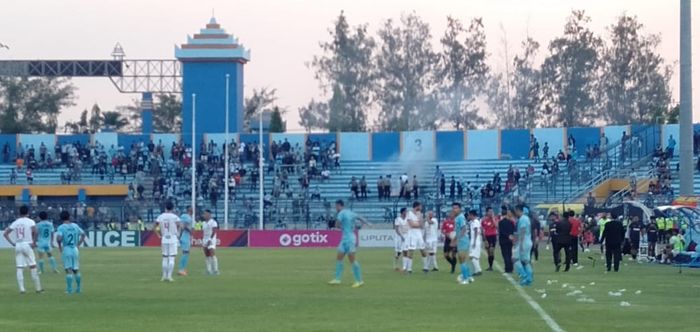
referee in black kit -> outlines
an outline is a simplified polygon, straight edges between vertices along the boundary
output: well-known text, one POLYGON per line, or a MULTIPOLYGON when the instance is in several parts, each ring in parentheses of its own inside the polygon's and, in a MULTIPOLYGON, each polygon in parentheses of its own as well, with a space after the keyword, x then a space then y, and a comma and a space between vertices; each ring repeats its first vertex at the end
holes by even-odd
POLYGON ((504 262, 504 267, 505 273, 513 273, 512 250, 513 244, 510 238, 515 232, 515 223, 513 215, 509 215, 507 207, 503 206, 501 209, 501 218, 498 224, 498 239, 504 262))

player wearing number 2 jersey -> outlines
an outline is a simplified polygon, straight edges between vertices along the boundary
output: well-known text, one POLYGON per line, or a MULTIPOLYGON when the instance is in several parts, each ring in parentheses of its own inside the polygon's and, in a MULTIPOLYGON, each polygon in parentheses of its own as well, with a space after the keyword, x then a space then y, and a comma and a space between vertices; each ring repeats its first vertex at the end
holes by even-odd
POLYGON ((43 292, 40 281, 36 265, 35 257, 33 249, 36 245, 35 241, 36 237, 36 226, 33 220, 28 218, 29 208, 25 204, 19 208, 19 213, 20 217, 11 224, 4 232, 4 236, 8 243, 15 248, 15 255, 17 271, 17 280, 20 292, 25 294, 24 281, 24 269, 29 267, 34 284, 37 293, 43 292), (9 235, 14 235, 12 239, 9 235))
POLYGON ((162 255, 162 277, 161 281, 166 281, 173 282, 172 273, 174 269, 175 261, 175 257, 177 254, 177 247, 179 240, 180 218, 176 215, 172 213, 173 207, 173 202, 167 202, 165 207, 166 211, 157 217, 156 222, 159 227, 156 231, 157 236, 161 239, 162 255))
POLYGON ((81 275, 79 271, 79 252, 78 248, 84 243, 85 237, 85 233, 78 225, 71 222, 69 211, 61 211, 60 218, 62 223, 57 230, 57 240, 60 253, 61 252, 63 264, 66 274, 66 293, 70 295, 73 291, 72 283, 74 279, 76 284, 75 293, 81 293, 81 275))

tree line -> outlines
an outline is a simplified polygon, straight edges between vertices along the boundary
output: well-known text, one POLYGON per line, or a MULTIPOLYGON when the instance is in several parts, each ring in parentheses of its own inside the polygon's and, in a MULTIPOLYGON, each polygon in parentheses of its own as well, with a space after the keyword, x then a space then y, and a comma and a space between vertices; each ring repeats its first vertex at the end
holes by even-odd
POLYGON ((448 15, 446 27, 435 48, 430 26, 414 13, 404 14, 397 20, 388 18, 372 36, 367 24, 351 25, 342 11, 329 30, 329 39, 320 43, 320 53, 309 62, 324 96, 320 99, 313 99, 299 109, 300 125, 307 130, 360 131, 371 129, 387 131, 422 130, 449 128, 461 130, 489 126, 505 128, 522 128, 665 122, 673 122, 677 117, 677 111, 672 102, 669 82, 673 70, 659 54, 660 35, 646 32, 642 23, 634 16, 623 14, 607 28, 604 36, 599 36, 590 29, 591 18, 582 10, 573 10, 568 18, 561 34, 544 46, 532 38, 522 41, 516 55, 509 58, 506 44, 505 72, 498 72, 490 65, 483 19, 474 17, 468 23, 448 15), (368 120, 373 113, 377 119, 372 123, 368 120), (539 55, 545 59, 538 64, 539 55))
MULTIPOLYGON (((522 128, 644 123, 677 123, 678 107, 672 100, 669 83, 673 68, 659 55, 660 35, 647 32, 637 17, 623 14, 607 28, 602 37, 590 29, 591 18, 582 10, 573 10, 567 20, 560 35, 543 45, 529 37, 522 41, 513 57, 505 42, 505 70, 498 70, 488 63, 493 55, 488 52, 483 19, 473 18, 467 22, 451 16, 446 17, 446 27, 435 46, 430 26, 415 13, 404 14, 398 19, 388 19, 372 34, 367 24, 351 25, 342 11, 328 30, 330 38, 319 43, 320 51, 308 64, 318 82, 323 97, 312 99, 298 109, 300 126, 307 130, 352 131, 378 130, 387 131, 428 130, 449 128, 459 130, 493 126, 504 128, 522 128)), ((138 101, 105 112, 97 105, 83 111, 79 119, 59 126, 57 118, 63 108, 74 106, 76 88, 68 78, 52 78, 0 77, 0 133, 40 133, 44 132, 93 133, 104 130, 123 131, 141 131, 141 117, 138 101)), ((285 132, 287 124, 284 120, 287 109, 276 105, 276 89, 263 88, 254 90, 244 101, 245 130, 249 131, 259 112, 270 113, 270 132, 285 132)), ((157 95, 153 113, 154 131, 159 132, 179 132, 182 120, 180 95, 157 95)))

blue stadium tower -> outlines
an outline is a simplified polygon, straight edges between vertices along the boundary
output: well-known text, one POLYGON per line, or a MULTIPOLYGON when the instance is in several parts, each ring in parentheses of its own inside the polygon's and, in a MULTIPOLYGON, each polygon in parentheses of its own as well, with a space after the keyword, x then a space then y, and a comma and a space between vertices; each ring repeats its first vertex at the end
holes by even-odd
POLYGON ((225 32, 212 16, 209 23, 197 34, 188 37, 187 43, 175 48, 175 56, 182 64, 182 77, 183 121, 182 134, 191 136, 192 120, 192 93, 196 94, 196 127, 195 132, 198 137, 206 133, 223 133, 225 129, 225 76, 229 73, 229 102, 230 116, 229 127, 231 132, 240 132, 243 127, 244 102, 243 87, 243 72, 244 66, 250 59, 250 51, 245 49, 233 36, 225 32))

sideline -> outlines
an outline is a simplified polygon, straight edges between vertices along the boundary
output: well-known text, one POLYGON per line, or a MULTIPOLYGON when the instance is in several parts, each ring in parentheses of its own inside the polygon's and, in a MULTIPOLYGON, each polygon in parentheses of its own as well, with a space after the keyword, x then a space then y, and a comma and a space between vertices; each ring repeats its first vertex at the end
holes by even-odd
POLYGON ((542 318, 552 331, 557 332, 565 332, 551 316, 529 295, 525 291, 522 286, 517 283, 510 274, 505 274, 504 271, 498 262, 494 262, 494 265, 499 273, 500 273, 512 284, 519 294, 539 315, 542 318))

